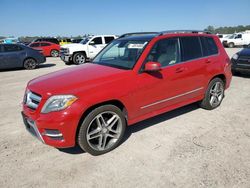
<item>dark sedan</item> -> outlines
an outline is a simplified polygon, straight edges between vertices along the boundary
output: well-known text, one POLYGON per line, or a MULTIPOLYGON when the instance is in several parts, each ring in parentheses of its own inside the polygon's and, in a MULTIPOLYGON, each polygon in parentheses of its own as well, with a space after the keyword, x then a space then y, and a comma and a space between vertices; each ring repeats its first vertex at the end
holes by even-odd
POLYGON ((239 73, 240 72, 249 72, 250 74, 250 44, 249 46, 243 49, 235 54, 234 55, 231 60, 232 64, 232 73, 235 74, 239 73))
POLYGON ((35 50, 29 47, 25 46, 21 44, 0 44, 0 69, 20 68, 22 67, 26 69, 34 69, 40 64, 45 62, 46 60, 46 58, 37 50, 35 50))

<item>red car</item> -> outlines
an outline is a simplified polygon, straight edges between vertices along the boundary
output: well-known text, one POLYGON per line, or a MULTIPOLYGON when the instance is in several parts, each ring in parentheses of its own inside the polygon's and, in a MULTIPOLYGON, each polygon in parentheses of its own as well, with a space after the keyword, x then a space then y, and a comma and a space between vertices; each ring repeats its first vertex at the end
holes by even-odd
POLYGON ((224 97, 224 92, 229 86, 232 78, 230 60, 217 36, 197 31, 171 31, 166 32, 142 34, 138 33, 125 35, 113 41, 95 57, 92 62, 76 67, 69 68, 42 76, 32 80, 28 83, 23 102, 23 117, 26 128, 42 142, 49 145, 60 148, 71 147, 77 144, 84 150, 93 155, 99 155, 110 151, 120 144, 126 127, 143 120, 197 101, 202 108, 210 110, 217 108, 221 103, 224 97))
POLYGON ((60 45, 54 43, 42 41, 43 42, 34 42, 30 44, 29 43, 29 47, 30 47, 34 49, 42 50, 43 54, 43 55, 47 57, 48 56, 57 57, 59 56, 60 46, 60 45))

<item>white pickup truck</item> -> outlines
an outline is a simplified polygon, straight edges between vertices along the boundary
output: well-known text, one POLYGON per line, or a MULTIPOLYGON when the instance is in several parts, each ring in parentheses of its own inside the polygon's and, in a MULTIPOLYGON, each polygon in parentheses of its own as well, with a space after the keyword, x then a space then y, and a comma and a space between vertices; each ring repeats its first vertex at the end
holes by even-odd
POLYGON ((249 45, 250 43, 250 33, 249 31, 245 31, 247 32, 236 33, 232 35, 228 38, 224 40, 223 39, 223 44, 224 46, 232 48, 236 46, 240 46, 249 45))
POLYGON ((105 46, 113 40, 117 38, 115 35, 98 35, 94 36, 91 36, 84 39, 79 43, 68 44, 61 46, 60 53, 60 58, 67 64, 71 63, 72 62, 75 64, 82 64, 86 62, 86 60, 94 58, 105 46))

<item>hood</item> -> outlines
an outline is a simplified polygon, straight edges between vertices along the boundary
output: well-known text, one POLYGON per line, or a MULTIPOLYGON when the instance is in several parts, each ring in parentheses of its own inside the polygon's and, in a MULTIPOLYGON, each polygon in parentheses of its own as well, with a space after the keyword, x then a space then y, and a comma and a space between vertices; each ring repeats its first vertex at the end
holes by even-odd
POLYGON ((241 56, 250 56, 250 48, 246 48, 242 50, 239 52, 240 57, 241 56))
POLYGON ((72 94, 77 96, 78 93, 98 86, 103 84, 107 84, 108 82, 112 82, 118 79, 121 79, 129 73, 130 71, 96 64, 88 63, 87 64, 79 65, 71 68, 67 68, 59 71, 42 76, 36 78, 32 80, 28 83, 28 89, 43 96, 44 100, 52 95, 67 94, 72 94))

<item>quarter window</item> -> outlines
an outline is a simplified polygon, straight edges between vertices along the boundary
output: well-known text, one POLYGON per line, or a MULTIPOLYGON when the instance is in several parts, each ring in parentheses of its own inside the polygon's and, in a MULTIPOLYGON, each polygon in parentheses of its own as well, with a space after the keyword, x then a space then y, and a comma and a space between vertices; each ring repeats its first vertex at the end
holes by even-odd
POLYGON ((203 57, 204 56, 214 55, 218 53, 218 49, 216 44, 213 39, 214 38, 208 37, 200 37, 202 46, 203 53, 203 57))
POLYGON ((180 60, 179 47, 179 43, 177 38, 171 38, 169 39, 164 39, 157 42, 151 50, 146 60, 146 62, 152 61, 160 63, 162 67, 166 67, 166 66, 175 64, 179 62, 180 60))
POLYGON ((182 37, 180 38, 181 42, 182 56, 182 61, 186 61, 202 57, 202 52, 200 42, 198 37, 182 37))

